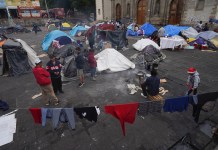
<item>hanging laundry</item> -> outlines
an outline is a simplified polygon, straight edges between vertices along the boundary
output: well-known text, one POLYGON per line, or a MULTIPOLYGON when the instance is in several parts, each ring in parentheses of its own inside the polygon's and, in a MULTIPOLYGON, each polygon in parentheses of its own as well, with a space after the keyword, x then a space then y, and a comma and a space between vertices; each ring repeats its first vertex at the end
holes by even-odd
POLYGON ((162 107, 162 105, 160 101, 145 101, 147 102, 139 103, 138 114, 138 115, 143 116, 145 116, 149 114, 155 113, 158 112, 156 113, 161 113, 162 107))
POLYGON ((71 129, 75 129, 75 121, 74 112, 73 108, 43 108, 41 109, 42 115, 42 126, 45 126, 46 122, 46 118, 51 118, 52 120, 52 125, 55 130, 58 127, 59 123, 63 123, 68 122, 68 124, 71 129))
POLYGON ((4 101, 0 100, 0 109, 3 109, 1 110, 5 111, 9 109, 9 105, 4 101))
POLYGON ((42 123, 42 119, 41 108, 30 108, 29 110, 31 113, 35 123, 37 124, 41 124, 42 123))
POLYGON ((185 110, 187 110, 188 105, 189 101, 189 96, 185 96, 183 97, 168 99, 166 99, 163 107, 164 112, 177 112, 175 111, 181 112, 185 110))
POLYGON ((74 108, 74 110, 79 117, 81 119, 85 118, 90 121, 92 122, 93 121, 97 122, 97 118, 100 113, 100 109, 96 106, 94 107, 86 107, 78 108, 74 108))
POLYGON ((105 106, 105 112, 112 115, 117 118, 120 122, 124 137, 125 135, 125 122, 127 122, 133 124, 135 120, 135 116, 139 105, 139 103, 131 103, 127 104, 121 104, 109 105, 105 106))
POLYGON ((202 109, 202 108, 207 102, 216 101, 218 97, 218 92, 209 92, 211 93, 198 94, 197 96, 198 102, 196 105, 194 101, 194 97, 190 98, 190 101, 188 101, 192 104, 193 108, 193 114, 192 114, 196 123, 197 122, 199 121, 200 112, 202 109))

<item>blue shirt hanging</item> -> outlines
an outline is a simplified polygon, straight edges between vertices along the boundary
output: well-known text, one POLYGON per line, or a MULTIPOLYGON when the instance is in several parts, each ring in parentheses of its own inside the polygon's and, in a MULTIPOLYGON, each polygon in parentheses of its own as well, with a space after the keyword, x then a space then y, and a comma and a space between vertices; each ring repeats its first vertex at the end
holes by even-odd
POLYGON ((174 112, 178 111, 176 112, 181 112, 185 110, 187 110, 187 109, 189 102, 189 96, 185 96, 183 97, 168 99, 165 100, 165 103, 163 107, 164 112, 174 112))

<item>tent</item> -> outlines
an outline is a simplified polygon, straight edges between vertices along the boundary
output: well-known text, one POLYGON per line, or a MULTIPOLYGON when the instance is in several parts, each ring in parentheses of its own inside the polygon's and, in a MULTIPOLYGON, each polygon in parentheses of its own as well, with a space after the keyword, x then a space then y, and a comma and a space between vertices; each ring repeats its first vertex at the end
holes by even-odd
POLYGON ((218 33, 217 33, 213 31, 206 31, 204 32, 200 32, 198 36, 195 38, 199 38, 200 37, 206 40, 210 40, 214 38, 218 37, 218 33))
POLYGON ((50 24, 48 27, 48 31, 50 32, 55 30, 59 30, 58 29, 55 25, 56 24, 50 24))
POLYGON ((122 71, 132 68, 130 69, 134 69, 135 68, 135 64, 133 63, 120 53, 116 50, 112 48, 109 48, 102 51, 96 55, 95 54, 95 58, 97 58, 97 70, 100 71, 109 70, 111 72, 115 72, 122 71))
POLYGON ((133 48, 134 48, 139 51, 141 51, 146 47, 150 45, 154 46, 156 49, 160 50, 160 47, 153 41, 149 39, 140 39, 142 40, 138 40, 134 45, 133 43, 133 48))
MULTIPOLYGON (((96 40, 100 43, 100 42, 109 41, 112 45, 112 47, 117 47, 119 49, 124 47, 128 45, 126 37, 126 32, 122 30, 111 31, 103 30, 105 31, 101 30, 97 30, 97 34, 99 38, 100 36, 100 38, 96 40)), ((102 48, 101 46, 100 48, 102 48)))
POLYGON ((134 23, 130 24, 127 28, 127 36, 139 36, 145 34, 143 33, 144 31, 140 29, 138 31, 134 31, 134 23))
POLYGON ((189 38, 196 38, 199 33, 194 29, 195 28, 190 27, 189 28, 181 31, 181 34, 186 37, 189 38))
POLYGON ((188 26, 180 26, 168 25, 164 27, 164 28, 165 31, 164 36, 172 36, 177 35, 183 30, 185 30, 189 28, 188 26))
POLYGON ((27 73, 31 71, 31 67, 29 63, 28 56, 27 52, 24 49, 21 43, 20 43, 16 41, 17 40, 7 39, 5 43, 4 43, 2 47, 3 51, 3 65, 4 66, 0 67, 0 68, 4 69, 0 72, 4 73, 8 71, 9 76, 18 76, 27 73))
POLYGON ((48 51, 48 49, 52 43, 53 41, 54 40, 59 37, 63 36, 67 36, 68 37, 73 41, 73 39, 64 32, 57 30, 55 30, 47 34, 42 42, 42 47, 44 51, 48 51))
POLYGON ((157 27, 156 29, 154 26, 149 23, 147 23, 143 24, 140 28, 142 30, 143 30, 144 35, 149 36, 150 36, 154 33, 153 32, 157 31, 157 27))
POLYGON ((71 25, 65 22, 61 24, 60 30, 62 31, 66 31, 71 30, 71 25))
POLYGON ((73 28, 72 29, 69 33, 71 36, 80 36, 86 32, 87 30, 85 27, 81 26, 77 26, 73 28))

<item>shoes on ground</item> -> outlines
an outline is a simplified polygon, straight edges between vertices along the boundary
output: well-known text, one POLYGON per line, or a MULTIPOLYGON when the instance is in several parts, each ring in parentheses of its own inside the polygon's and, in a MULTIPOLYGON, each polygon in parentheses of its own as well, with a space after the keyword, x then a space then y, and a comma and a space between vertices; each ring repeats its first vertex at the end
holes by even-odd
POLYGON ((147 98, 147 96, 146 96, 142 93, 141 92, 141 96, 145 98, 147 98))

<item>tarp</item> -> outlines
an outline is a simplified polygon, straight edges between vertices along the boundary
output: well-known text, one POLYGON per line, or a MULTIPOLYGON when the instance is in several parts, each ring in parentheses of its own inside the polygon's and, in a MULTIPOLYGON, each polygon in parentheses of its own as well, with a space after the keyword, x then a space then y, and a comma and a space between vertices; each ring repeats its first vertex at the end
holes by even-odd
POLYGON ((180 26, 168 25, 164 27, 165 31, 164 36, 169 36, 178 35, 180 31, 181 32, 183 30, 185 30, 189 28, 188 26, 180 26))
POLYGON ((32 68, 36 66, 35 65, 36 60, 38 60, 39 59, 36 52, 31 48, 33 47, 31 47, 24 41, 20 39, 16 39, 16 41, 20 42, 22 45, 23 49, 27 52, 28 56, 29 63, 32 68))
POLYGON ((98 26, 98 29, 102 30, 106 30, 113 31, 115 30, 115 26, 112 24, 102 24, 98 26))
POLYGON ((139 51, 142 51, 146 46, 151 45, 155 47, 156 49, 160 50, 160 47, 153 41, 149 39, 140 39, 142 40, 138 40, 134 45, 133 43, 133 48, 134 48, 139 51))
POLYGON ((185 30, 180 31, 182 32, 182 35, 186 36, 188 38, 196 38, 199 33, 193 28, 191 27, 185 30))
POLYGON ((23 49, 21 44, 15 40, 7 39, 7 40, 3 45, 2 47, 3 51, 3 56, 4 66, 6 70, 8 69, 9 73, 8 71, 9 76, 18 76, 27 73, 31 71, 31 66, 29 65, 27 52, 23 49))
POLYGON ((143 30, 144 35, 149 36, 153 34, 153 32, 157 31, 157 28, 156 28, 152 25, 148 23, 143 24, 140 28, 142 30, 143 30))
POLYGON ((66 36, 61 36, 55 39, 55 40, 59 42, 60 45, 64 45, 71 44, 72 43, 72 39, 66 36))
POLYGON ((55 30, 47 34, 42 42, 42 47, 44 51, 47 51, 53 40, 54 40, 59 37, 63 36, 67 36, 68 37, 73 41, 73 39, 64 32, 57 30, 55 30))
POLYGON ((95 58, 97 58, 97 70, 100 71, 108 70, 112 72, 114 72, 123 71, 131 68, 133 69, 135 68, 135 64, 133 63, 120 53, 116 50, 111 48, 107 48, 109 49, 106 49, 96 55, 95 54, 95 58))
POLYGON ((204 32, 200 32, 198 36, 195 38, 199 38, 200 37, 206 40, 211 40, 213 38, 218 37, 218 33, 217 33, 213 31, 206 31, 204 32))
POLYGON ((218 37, 214 38, 210 40, 217 48, 218 46, 218 37))
POLYGON ((128 42, 127 44, 126 33, 126 32, 122 30, 118 30, 114 31, 103 31, 106 32, 106 40, 111 42, 112 46, 113 47, 117 46, 118 48, 122 48, 126 46, 127 46, 128 42))
POLYGON ((69 33, 71 36, 76 36, 77 34, 77 33, 86 31, 87 29, 85 27, 81 26, 77 26, 73 28, 72 29, 69 33))

